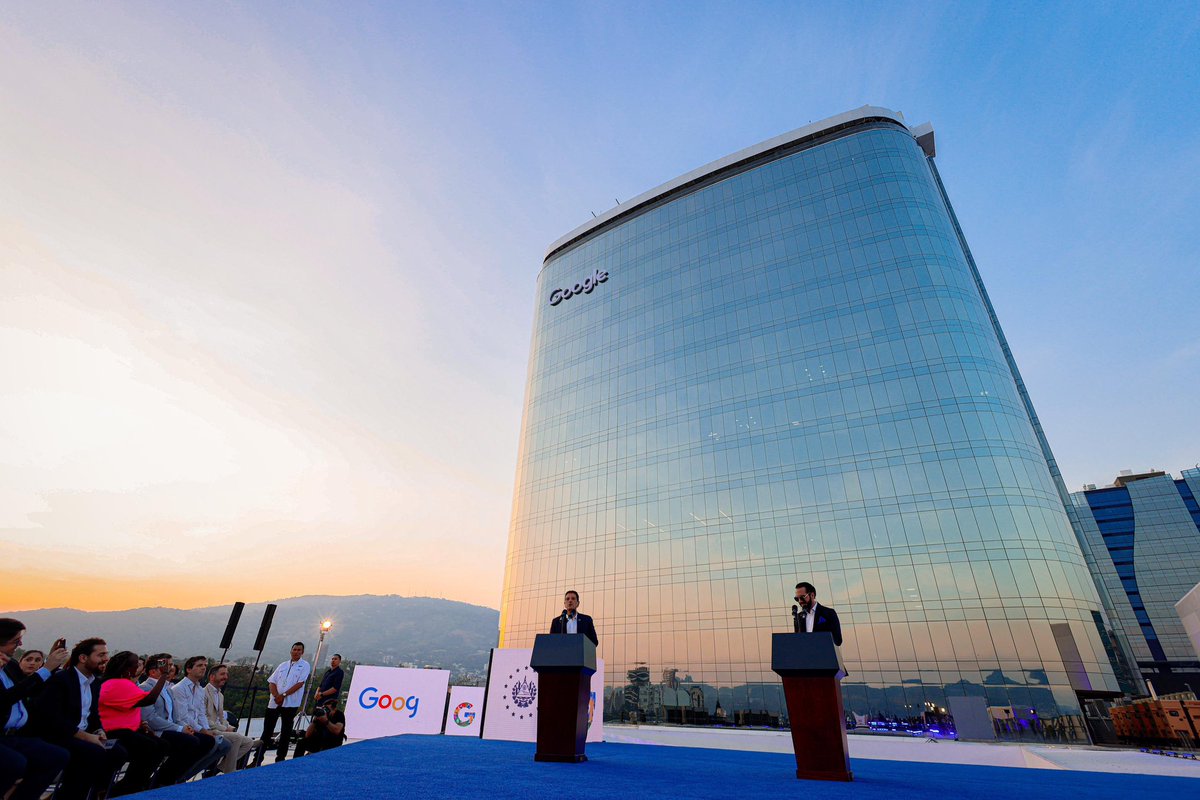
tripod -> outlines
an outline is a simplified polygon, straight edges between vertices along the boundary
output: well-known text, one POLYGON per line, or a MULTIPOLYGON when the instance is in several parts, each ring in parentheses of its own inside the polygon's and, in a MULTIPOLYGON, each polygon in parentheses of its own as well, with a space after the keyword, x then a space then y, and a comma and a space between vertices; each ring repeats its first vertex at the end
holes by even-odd
POLYGON ((312 714, 306 715, 305 710, 309 694, 309 689, 312 684, 316 671, 319 666, 326 635, 332 627, 332 621, 327 619, 322 621, 320 628, 319 639, 313 662, 313 667, 305 681, 305 685, 302 691, 300 706, 293 724, 293 739, 302 736, 307 727, 306 717, 310 723, 312 714))

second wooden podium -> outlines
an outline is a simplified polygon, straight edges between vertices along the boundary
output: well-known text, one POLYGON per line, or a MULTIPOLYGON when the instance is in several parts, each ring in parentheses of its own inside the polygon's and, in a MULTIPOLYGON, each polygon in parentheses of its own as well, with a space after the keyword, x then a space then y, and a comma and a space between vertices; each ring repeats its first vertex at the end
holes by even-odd
POLYGON ((596 646, 585 636, 578 634, 538 634, 535 640, 530 666, 538 675, 536 761, 579 763, 587 760, 585 752, 588 723, 591 677, 596 671, 596 646))
POLYGON ((790 722, 798 778, 837 781, 853 781, 848 755, 848 744, 840 686, 840 682, 845 673, 831 635, 826 632, 811 633, 775 633, 772 638, 772 670, 781 676, 790 722))

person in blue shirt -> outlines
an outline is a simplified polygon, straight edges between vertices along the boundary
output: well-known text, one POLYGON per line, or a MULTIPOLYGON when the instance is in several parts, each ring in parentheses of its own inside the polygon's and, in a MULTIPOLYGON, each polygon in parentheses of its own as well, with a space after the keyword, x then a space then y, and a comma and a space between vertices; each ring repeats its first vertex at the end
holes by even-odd
POLYGON ((156 775, 156 783, 161 786, 185 781, 209 763, 209 759, 218 746, 215 738, 176 720, 175 704, 168 676, 174 663, 171 654, 159 653, 149 657, 146 666, 148 678, 138 686, 144 691, 151 692, 160 681, 167 681, 154 703, 141 709, 143 721, 148 727, 151 733, 167 743, 169 754, 167 760, 156 775))
POLYGON ((341 666, 342 656, 334 653, 330 662, 330 668, 323 677, 319 689, 314 695, 314 710, 324 705, 325 700, 332 699, 336 700, 340 697, 344 676, 344 672, 341 666))
POLYGON ((66 661, 68 652, 61 641, 51 648, 42 667, 28 676, 18 670, 9 669, 16 648, 21 646, 25 626, 15 618, 0 618, 0 724, 4 735, 0 737, 0 798, 20 780, 19 786, 8 796, 10 800, 37 800, 69 763, 69 754, 66 749, 24 734, 30 716, 24 701, 40 692, 51 673, 66 661))

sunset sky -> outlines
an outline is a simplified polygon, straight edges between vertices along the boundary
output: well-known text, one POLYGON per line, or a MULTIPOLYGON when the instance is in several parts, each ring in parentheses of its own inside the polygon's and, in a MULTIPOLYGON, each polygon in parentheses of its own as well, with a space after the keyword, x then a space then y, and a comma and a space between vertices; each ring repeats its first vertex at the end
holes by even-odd
POLYGON ((429 595, 498 606, 537 272, 546 244, 597 213, 681 173, 772 136, 868 102, 903 111, 911 124, 933 121, 941 171, 1069 485, 1109 483, 1120 468, 1178 470, 1200 461, 1195 409, 1199 378, 1200 132, 1191 115, 1200 97, 1200 11, 1195 4, 1136 6, 969 4, 417 3, 114 3, 23 3, 0 12, 0 550, 4 564, 0 609, 218 605, 317 593, 429 595))

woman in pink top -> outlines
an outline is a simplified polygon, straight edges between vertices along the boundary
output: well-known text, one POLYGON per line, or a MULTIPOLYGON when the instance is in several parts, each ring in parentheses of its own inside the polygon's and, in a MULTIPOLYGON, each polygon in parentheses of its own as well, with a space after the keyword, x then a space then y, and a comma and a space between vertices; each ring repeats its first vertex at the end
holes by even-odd
POLYGON ((150 787, 151 777, 168 754, 168 745, 150 733, 141 716, 141 707, 153 706, 167 682, 161 680, 148 692, 141 690, 134 681, 139 659, 136 653, 122 651, 111 657, 108 663, 100 689, 98 704, 101 723, 109 738, 119 741, 130 755, 129 766, 124 777, 109 792, 110 797, 142 791, 150 787))

